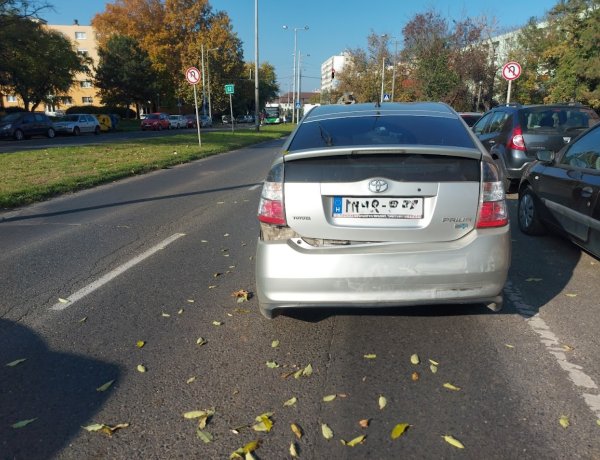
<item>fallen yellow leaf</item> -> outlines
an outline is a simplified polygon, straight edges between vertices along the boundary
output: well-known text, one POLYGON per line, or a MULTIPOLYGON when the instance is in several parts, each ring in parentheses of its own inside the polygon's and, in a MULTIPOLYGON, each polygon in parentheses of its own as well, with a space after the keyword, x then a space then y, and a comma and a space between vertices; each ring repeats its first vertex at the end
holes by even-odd
POLYGON ((202 346, 208 343, 208 341, 202 337, 199 337, 196 342, 198 346, 202 346))
POLYGON ((363 357, 366 359, 376 359, 376 354, 365 354, 363 357))
POLYGON ((461 388, 454 385, 450 383, 444 383, 443 386, 444 387, 451 390, 455 391, 459 391, 461 388))
POLYGON ((14 367, 27 360, 25 359, 27 358, 20 358, 22 359, 18 359, 6 364, 5 366, 10 367, 14 367))
POLYGON ((191 377, 185 382, 188 384, 189 384, 195 381, 196 379, 196 377, 191 377))
POLYGON ((167 313, 164 313, 163 311, 162 316, 163 317, 170 317, 171 315, 167 313))
POLYGON ((418 372, 413 372, 411 376, 412 380, 415 381, 419 380, 419 376, 420 377, 418 372))
POLYGON ((211 323, 215 326, 219 326, 223 325, 223 322, 218 321, 214 321, 211 323))
POLYGON ((443 438, 446 442, 457 448, 462 449, 464 449, 464 445, 458 440, 456 439, 452 436, 448 435, 444 435, 443 438))
POLYGON ((569 297, 577 297, 577 294, 575 293, 566 293, 566 296, 569 297))
POLYGON ((100 392, 104 392, 105 391, 113 384, 115 380, 111 380, 100 386, 101 387, 96 388, 96 391, 100 392))
POLYGON ((273 340, 271 344, 272 349, 273 348, 277 348, 278 347, 280 342, 278 341, 280 340, 273 340))
POLYGON ((33 419, 22 420, 11 425, 11 428, 15 429, 19 429, 24 427, 37 420, 37 418, 33 418, 33 419))
POLYGON ((435 366, 439 366, 439 363, 437 361, 430 359, 429 360, 430 364, 434 365, 435 366))
POLYGON ((437 370, 438 370, 436 365, 432 364, 431 363, 430 368, 431 372, 435 374, 436 372, 437 374, 437 370))
POLYGON ((303 434, 301 429, 297 424, 293 423, 290 426, 292 431, 297 438, 300 439, 301 439, 303 434))
POLYGON ((323 401, 326 402, 330 402, 336 399, 337 395, 333 394, 334 395, 328 395, 323 397, 323 401))
POLYGON ((352 447, 356 446, 358 444, 363 443, 366 437, 366 435, 361 435, 347 442, 343 440, 341 440, 342 444, 347 446, 352 447))
POLYGON ((288 407, 290 407, 296 404, 297 400, 297 398, 295 397, 293 397, 283 403, 283 406, 288 407))
POLYGON ((137 341, 136 346, 139 348, 145 347, 144 346, 146 342, 139 340, 141 341, 137 341))
POLYGON ((137 367, 137 371, 141 373, 145 373, 146 371, 147 370, 145 366, 141 364, 140 363, 137 367))
POLYGON ((334 435, 332 430, 327 424, 323 423, 322 422, 321 428, 322 434, 324 438, 328 440, 332 439, 334 435))
POLYGON ((393 429, 391 433, 391 439, 394 440, 398 438, 403 435, 410 426, 409 424, 405 423, 401 423, 396 425, 393 429))
POLYGON ((292 441, 289 448, 290 456, 293 458, 298 458, 298 455, 296 447, 294 442, 292 441))
POLYGON ((266 364, 266 366, 272 369, 280 367, 279 364, 274 361, 267 361, 266 364))
POLYGON ((387 404, 387 400, 384 396, 380 395, 378 399, 378 405, 380 410, 384 409, 387 404))
POLYGON ((368 428, 370 421, 370 419, 363 419, 358 422, 360 427, 363 428, 368 428))
POLYGON ((413 365, 416 365, 420 363, 420 359, 418 355, 416 354, 412 354, 410 360, 413 365))
POLYGON ((566 429, 567 428, 570 426, 570 421, 568 416, 562 415, 559 420, 560 425, 564 428, 566 429))
POLYGON ((62 298, 58 298, 58 301, 61 303, 65 304, 69 302, 67 299, 62 298))

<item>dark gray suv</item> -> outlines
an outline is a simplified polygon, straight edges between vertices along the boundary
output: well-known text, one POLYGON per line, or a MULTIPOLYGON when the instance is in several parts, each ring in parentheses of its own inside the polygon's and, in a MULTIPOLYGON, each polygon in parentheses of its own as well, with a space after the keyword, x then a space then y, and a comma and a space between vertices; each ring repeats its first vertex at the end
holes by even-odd
POLYGON ((599 122, 600 118, 592 109, 581 105, 561 104, 552 105, 510 105, 497 107, 485 113, 472 129, 496 162, 504 175, 506 192, 513 191, 520 179, 525 166, 536 159, 536 152, 542 150, 557 152, 583 131, 599 122))

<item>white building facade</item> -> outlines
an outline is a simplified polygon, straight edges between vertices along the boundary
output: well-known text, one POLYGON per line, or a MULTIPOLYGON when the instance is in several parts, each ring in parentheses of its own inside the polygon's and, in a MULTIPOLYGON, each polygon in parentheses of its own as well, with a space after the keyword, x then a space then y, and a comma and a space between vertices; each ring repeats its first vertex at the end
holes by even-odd
POLYGON ((330 91, 338 87, 338 83, 336 76, 339 72, 341 72, 348 63, 349 57, 348 53, 344 53, 332 56, 322 63, 321 68, 321 94, 325 91, 330 91))

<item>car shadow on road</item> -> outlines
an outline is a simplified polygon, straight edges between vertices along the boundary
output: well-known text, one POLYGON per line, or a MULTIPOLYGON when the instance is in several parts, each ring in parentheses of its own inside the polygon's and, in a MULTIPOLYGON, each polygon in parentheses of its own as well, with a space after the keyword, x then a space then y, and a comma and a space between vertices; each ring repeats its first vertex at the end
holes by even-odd
POLYGON ((15 459, 52 458, 86 425, 94 422, 93 417, 110 395, 110 389, 104 392, 96 391, 98 387, 111 380, 117 381, 122 371, 116 365, 76 355, 51 350, 40 337, 29 328, 7 320, 0 320, 0 405, 0 458, 15 459), (35 419, 22 428, 12 427, 15 423, 35 419))

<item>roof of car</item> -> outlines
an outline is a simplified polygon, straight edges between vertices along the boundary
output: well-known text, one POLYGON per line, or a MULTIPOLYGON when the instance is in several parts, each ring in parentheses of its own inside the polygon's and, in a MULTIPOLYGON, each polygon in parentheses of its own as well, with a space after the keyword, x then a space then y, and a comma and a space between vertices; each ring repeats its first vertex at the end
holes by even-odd
POLYGON ((450 107, 443 103, 427 102, 418 102, 414 103, 386 103, 382 104, 374 103, 346 104, 335 104, 318 106, 311 110, 305 117, 306 121, 321 119, 335 118, 347 116, 370 116, 393 115, 410 115, 433 116, 456 117, 455 113, 450 107))

